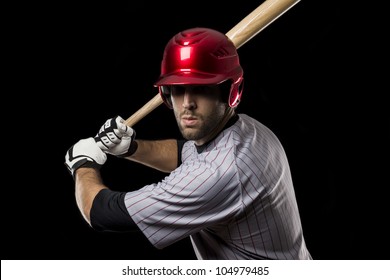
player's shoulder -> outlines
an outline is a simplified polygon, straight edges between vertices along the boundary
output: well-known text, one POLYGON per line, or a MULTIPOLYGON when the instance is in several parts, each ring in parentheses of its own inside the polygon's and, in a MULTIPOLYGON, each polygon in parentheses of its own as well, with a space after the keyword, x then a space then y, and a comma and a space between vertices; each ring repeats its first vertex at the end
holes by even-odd
POLYGON ((267 126, 260 121, 248 115, 244 114, 239 114, 239 119, 236 125, 237 132, 237 136, 240 142, 246 142, 250 143, 259 142, 263 143, 270 142, 279 142, 279 140, 275 133, 267 126))
POLYGON ((270 131, 270 129, 264 124, 260 121, 246 114, 238 114, 239 118, 237 125, 243 129, 248 128, 253 128, 257 130, 261 130, 270 131))
POLYGON ((248 123, 252 123, 261 124, 259 120, 258 120, 253 117, 243 113, 239 113, 238 115, 239 119, 238 117, 238 122, 248 123))

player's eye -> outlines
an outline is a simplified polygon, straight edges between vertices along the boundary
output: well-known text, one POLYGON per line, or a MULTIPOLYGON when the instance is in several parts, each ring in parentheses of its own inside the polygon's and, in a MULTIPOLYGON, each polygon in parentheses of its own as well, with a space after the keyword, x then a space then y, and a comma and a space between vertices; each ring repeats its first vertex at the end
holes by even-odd
POLYGON ((177 85, 173 86, 171 86, 171 94, 174 96, 179 96, 184 94, 186 90, 186 87, 177 85))

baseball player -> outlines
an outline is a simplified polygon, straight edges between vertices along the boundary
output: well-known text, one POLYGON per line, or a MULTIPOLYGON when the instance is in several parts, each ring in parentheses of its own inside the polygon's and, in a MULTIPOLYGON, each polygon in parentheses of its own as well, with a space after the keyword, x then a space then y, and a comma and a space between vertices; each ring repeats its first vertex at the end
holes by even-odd
POLYGON ((77 204, 83 216, 92 228, 101 231, 125 231, 135 229, 140 230, 156 248, 163 248, 189 236, 198 259, 299 259, 306 260, 312 258, 306 246, 288 161, 281 143, 272 131, 258 121, 245 114, 239 114, 235 112, 243 91, 243 72, 235 46, 225 34, 209 28, 192 28, 176 34, 166 45, 161 66, 161 74, 155 84, 165 104, 172 109, 184 140, 171 139, 154 141, 137 139, 134 129, 124 124, 124 120, 119 116, 107 120, 100 129, 96 136, 80 140, 69 149, 65 156, 65 163, 75 180, 77 204), (107 154, 132 160, 167 173, 166 177, 160 181, 143 187, 135 191, 121 192, 110 190, 102 181, 99 170, 107 158, 107 154))

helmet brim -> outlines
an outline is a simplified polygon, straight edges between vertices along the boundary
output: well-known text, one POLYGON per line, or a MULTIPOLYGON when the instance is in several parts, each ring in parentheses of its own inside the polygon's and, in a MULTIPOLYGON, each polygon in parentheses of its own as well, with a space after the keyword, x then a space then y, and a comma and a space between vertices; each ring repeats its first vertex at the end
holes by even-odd
POLYGON ((191 71, 180 71, 180 72, 168 74, 161 77, 155 84, 155 86, 174 85, 210 85, 219 84, 226 80, 226 75, 215 75, 207 73, 203 73, 191 71))

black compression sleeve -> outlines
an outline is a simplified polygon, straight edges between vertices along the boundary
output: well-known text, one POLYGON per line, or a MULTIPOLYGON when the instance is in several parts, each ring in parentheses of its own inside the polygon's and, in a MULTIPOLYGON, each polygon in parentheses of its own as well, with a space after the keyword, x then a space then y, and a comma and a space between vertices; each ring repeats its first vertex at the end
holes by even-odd
POLYGON ((91 210, 90 215, 91 224, 92 228, 98 231, 132 231, 139 229, 130 216, 127 210, 126 206, 124 202, 125 192, 120 192, 112 191, 108 189, 102 189, 96 196, 93 202, 91 210))

